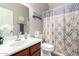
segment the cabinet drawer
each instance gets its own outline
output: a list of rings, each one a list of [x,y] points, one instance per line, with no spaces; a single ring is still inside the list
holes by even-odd
[[[29,56],[29,48],[25,49],[12,55],[13,56]]]
[[[30,47],[30,51],[31,55],[41,48],[41,43],[38,43]]]
[[[32,55],[33,56],[41,56],[41,50],[39,50]]]

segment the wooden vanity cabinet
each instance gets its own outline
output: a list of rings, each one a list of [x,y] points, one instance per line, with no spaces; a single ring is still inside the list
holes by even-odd
[[[36,44],[23,50],[12,55],[10,56],[41,56],[41,42],[40,42]]]

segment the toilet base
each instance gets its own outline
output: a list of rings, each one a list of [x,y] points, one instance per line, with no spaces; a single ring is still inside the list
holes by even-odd
[[[45,56],[51,56],[51,52],[43,50],[42,51],[41,53],[43,54],[40,55]]]

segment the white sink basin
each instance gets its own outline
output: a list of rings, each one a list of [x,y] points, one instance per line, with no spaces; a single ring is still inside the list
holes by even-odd
[[[9,45],[13,47],[14,46],[19,46],[25,44],[29,44],[27,43],[32,42],[39,39],[31,38],[27,38],[29,39],[25,39],[18,41],[14,41]]]
[[[24,40],[20,40],[22,41],[15,41],[9,45],[13,47],[14,46],[19,46],[25,43],[28,43]]]
[[[4,37],[4,43],[9,42],[7,41],[11,41],[17,39],[17,36],[6,36],[8,37]]]
[[[29,36],[26,40],[25,38],[21,38],[21,40],[18,41],[16,41],[17,38],[16,37],[8,37],[7,39],[9,39],[9,40],[4,42],[4,44],[7,44],[9,47],[17,47],[17,46],[20,46],[24,44],[28,44],[29,42],[37,41],[38,39],[37,38],[30,38]],[[10,38],[12,38],[10,39]],[[11,40],[11,39],[13,39]]]

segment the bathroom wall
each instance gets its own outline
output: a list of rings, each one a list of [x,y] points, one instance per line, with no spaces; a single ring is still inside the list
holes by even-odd
[[[49,9],[48,4],[46,3],[24,3],[23,5],[27,6],[29,9],[29,33],[32,35],[34,35],[36,31],[40,31],[42,34],[42,28],[43,30],[42,23],[44,21],[37,19],[33,18],[32,15],[33,17],[33,12],[35,12],[39,15],[43,14],[41,13]]]
[[[0,3],[0,7],[2,7],[10,10],[13,11],[13,20],[14,30],[13,28],[14,32],[13,30],[14,35],[18,34],[19,32],[19,23],[21,23],[25,24],[25,29],[24,27],[25,32],[26,32],[28,28],[27,23],[28,18],[29,20],[29,8],[24,6],[25,5],[21,5],[20,3]],[[19,17],[22,16],[23,16],[25,20],[23,22],[19,21]]]
[[[36,12],[36,10],[32,9],[28,10],[30,11],[29,14],[30,19],[29,22],[30,20],[29,25],[30,23],[29,30],[30,28],[29,33],[33,36],[34,36],[36,31],[38,31],[42,32],[42,20],[35,18],[33,18],[33,12],[34,12],[38,13],[40,16],[39,12]]]
[[[55,51],[64,55],[72,56],[70,55],[74,56],[75,55],[79,55],[79,16],[78,18],[79,14],[79,3],[73,3],[71,4],[67,4],[59,8],[52,9],[47,11],[43,13],[43,39],[47,42],[53,45],[54,45],[55,49],[54,51]]]

